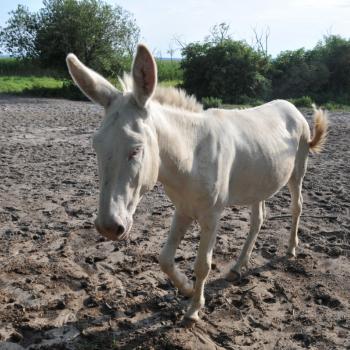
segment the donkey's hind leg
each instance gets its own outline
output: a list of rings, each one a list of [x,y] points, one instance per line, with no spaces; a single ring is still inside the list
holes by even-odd
[[[299,221],[302,210],[303,199],[301,194],[302,186],[302,182],[306,171],[308,158],[309,148],[308,142],[302,139],[299,144],[298,153],[297,151],[293,172],[289,180],[288,185],[289,190],[291,195],[291,202],[292,220],[291,233],[288,246],[287,255],[294,257],[296,254],[296,248],[298,244],[298,231]]]
[[[291,195],[291,201],[292,221],[291,232],[288,246],[287,255],[295,258],[296,252],[296,248],[298,245],[298,231],[299,221],[302,210],[303,199],[301,192],[303,175],[298,177],[294,174],[293,174],[288,183],[288,187]]]
[[[291,195],[291,201],[292,221],[291,232],[288,246],[287,255],[294,257],[296,254],[296,248],[298,245],[298,231],[299,221],[302,210],[303,200],[301,192],[303,179],[306,171],[308,156],[309,148],[307,143],[300,142],[298,152],[296,157],[294,169],[290,179],[288,183],[288,187]]]
[[[231,269],[226,277],[227,281],[233,281],[239,279],[241,275],[241,270],[243,266],[247,267],[254,245],[255,241],[262,225],[264,217],[264,205],[265,207],[264,201],[261,201],[252,205],[251,217],[250,222],[250,228],[249,233],[240,255],[235,265]]]
[[[263,221],[265,221],[267,215],[265,201],[262,201],[262,209],[263,217]]]

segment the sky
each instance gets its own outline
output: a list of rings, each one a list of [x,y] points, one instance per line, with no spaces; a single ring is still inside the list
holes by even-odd
[[[350,39],[350,0],[209,0],[104,0],[111,4],[118,4],[133,14],[141,30],[141,41],[149,46],[152,51],[158,56],[167,57],[169,48],[176,49],[180,47],[173,38],[179,38],[181,42],[186,43],[203,40],[209,33],[210,28],[219,23],[225,22],[229,24],[232,37],[237,40],[245,40],[251,45],[254,35],[253,28],[259,33],[264,33],[268,29],[270,34],[268,40],[268,53],[275,57],[279,52],[286,50],[292,50],[304,47],[308,49],[314,47],[323,36],[329,34],[336,34]],[[42,7],[42,0],[0,0],[0,26],[4,26],[9,12],[19,4],[26,5],[30,10],[35,11]],[[175,52],[175,57],[180,57],[180,50]]]

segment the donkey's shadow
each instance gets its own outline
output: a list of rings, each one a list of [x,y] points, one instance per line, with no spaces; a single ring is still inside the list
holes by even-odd
[[[130,309],[137,313],[137,310],[142,310],[146,309],[155,312],[155,314],[134,323],[133,324],[134,329],[139,329],[147,325],[147,327],[153,326],[160,321],[171,321],[175,325],[180,325],[180,322],[188,306],[190,298],[187,298],[181,295],[177,295],[177,290],[169,284],[168,293],[160,297],[154,297],[144,302],[131,304]],[[231,288],[235,286],[245,292],[247,284],[251,284],[249,277],[251,276],[255,276],[259,277],[261,273],[268,271],[276,270],[280,264],[290,260],[285,256],[278,256],[271,259],[264,264],[257,267],[248,269],[245,273],[243,273],[240,279],[232,282],[227,280],[223,277],[216,278],[207,283],[206,296],[209,300],[213,300],[218,292]],[[163,303],[167,306],[161,309],[157,308],[157,305],[162,305]]]
[[[109,324],[114,326],[107,330],[90,332],[89,339],[105,344],[110,343],[112,338],[111,348],[117,346],[118,349],[132,349],[144,344],[145,346],[150,343],[150,339],[156,338],[159,346],[169,346],[169,333],[174,331],[178,333],[185,331],[182,322],[183,317],[187,309],[190,299],[178,294],[177,290],[169,283],[162,287],[167,293],[161,296],[154,296],[144,301],[130,304],[128,310],[123,314],[117,316],[112,309],[105,308],[103,313],[110,316]],[[255,278],[253,282],[250,276],[255,276],[259,277],[262,272],[274,270],[278,269],[281,263],[285,262],[287,258],[282,256],[273,258],[262,265],[254,268],[249,269],[242,275],[241,279],[234,282],[230,282],[221,277],[213,279],[207,284],[206,297],[209,302],[213,301],[214,303],[219,291],[226,290],[235,286],[237,293],[243,294],[252,288],[247,288],[247,284],[251,285],[260,283]],[[197,337],[199,333],[203,333],[208,326],[206,321],[207,317],[203,317],[198,324],[195,324],[190,331]],[[81,320],[69,324],[81,330]],[[203,309],[210,314],[210,307]],[[93,324],[95,320],[91,319],[89,324]],[[208,322],[212,325],[214,322]]]

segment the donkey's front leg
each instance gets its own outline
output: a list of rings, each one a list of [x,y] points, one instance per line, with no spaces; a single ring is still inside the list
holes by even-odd
[[[189,217],[183,214],[176,210],[173,219],[169,235],[167,240],[160,254],[159,261],[162,270],[168,275],[170,279],[183,295],[191,297],[193,293],[193,283],[189,281],[187,277],[176,268],[174,262],[175,253],[180,243],[183,238],[186,231],[192,222],[193,220]]]
[[[190,323],[190,324],[199,319],[198,312],[205,305],[204,290],[204,285],[210,271],[211,267],[213,247],[215,242],[218,219],[216,215],[215,217],[209,218],[208,217],[204,220],[198,220],[201,227],[201,232],[199,248],[195,262],[194,271],[196,279],[194,291],[190,306],[185,315],[185,324]]]

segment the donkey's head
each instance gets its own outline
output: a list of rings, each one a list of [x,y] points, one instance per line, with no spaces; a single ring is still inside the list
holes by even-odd
[[[100,128],[93,138],[93,146],[97,154],[100,185],[100,193],[98,217],[95,222],[97,230],[104,236],[113,240],[121,239],[127,237],[132,225],[132,217],[142,195],[153,187],[157,180],[159,164],[159,150],[155,130],[150,122],[149,103],[157,84],[157,71],[156,64],[151,54],[145,46],[139,44],[132,68],[133,91],[129,93],[121,93],[104,78],[81,63],[74,54],[67,55],[67,62],[70,73],[75,82],[84,94],[93,101],[103,106],[105,110],[105,117]]]

